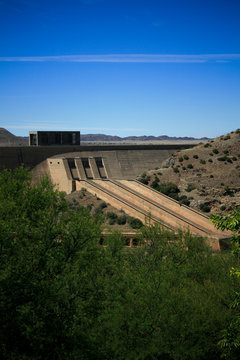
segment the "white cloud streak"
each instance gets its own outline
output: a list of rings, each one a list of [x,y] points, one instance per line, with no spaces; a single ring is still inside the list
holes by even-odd
[[[180,55],[174,54],[104,54],[97,55],[70,55],[48,56],[39,56],[27,57],[23,56],[17,57],[0,57],[0,62],[44,62],[87,63],[221,63],[237,61],[238,63],[240,60],[240,54],[203,54],[195,55],[184,54]]]

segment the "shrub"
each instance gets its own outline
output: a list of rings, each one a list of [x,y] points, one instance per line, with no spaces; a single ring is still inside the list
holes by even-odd
[[[192,169],[193,169],[193,165],[192,164],[188,164],[187,167],[187,168]]]
[[[116,219],[114,219],[110,218],[109,221],[109,225],[114,225],[116,223]]]
[[[210,178],[214,178],[214,174],[213,176],[211,173]]]
[[[157,190],[159,185],[158,186],[159,181],[156,181],[156,179],[151,183],[150,187],[156,190]]]
[[[208,162],[212,163],[214,161],[212,159],[208,159]]]
[[[190,158],[186,155],[184,155],[184,159],[187,160]]]
[[[226,161],[227,160],[227,156],[223,156],[216,159],[219,161]]]
[[[173,182],[169,182],[167,183],[163,183],[159,185],[158,190],[159,191],[166,195],[170,196],[170,194],[176,194],[180,192],[180,191],[176,184],[172,183]]]
[[[143,178],[139,179],[140,182],[146,185],[148,185],[149,181],[149,179],[147,178]]]
[[[237,159],[234,155],[232,158],[233,161],[237,161]]]
[[[225,140],[225,141],[231,138],[230,135],[228,135],[224,137],[223,140]]]
[[[202,159],[200,159],[200,163],[202,164],[206,164],[206,161]]]
[[[106,215],[107,218],[110,219],[115,219],[116,221],[117,217],[117,214],[113,212],[107,212]]]
[[[206,143],[204,146],[204,148],[212,147],[211,146],[211,144],[210,143]]]
[[[117,220],[118,225],[122,225],[126,224],[126,220],[127,220],[125,215],[122,215],[118,217]]]
[[[190,205],[190,201],[187,197],[186,195],[183,195],[179,197],[179,201],[180,203],[185,205],[188,206]]]
[[[176,173],[179,173],[179,171],[177,167],[173,167],[173,171]]]
[[[215,154],[218,154],[219,152],[216,148],[211,151]]]
[[[195,159],[198,159],[198,155],[193,155],[194,160]]]
[[[223,204],[220,208],[220,210],[224,211],[225,209],[226,211],[226,206],[224,205]]]
[[[179,157],[178,161],[179,159],[179,162],[183,162],[183,157]]]
[[[100,209],[103,209],[107,207],[107,204],[105,202],[101,202],[99,206]]]
[[[210,156],[213,156],[213,153],[209,153]]]
[[[134,229],[140,229],[143,225],[142,221],[139,219],[132,217],[128,217],[128,224]]]
[[[199,207],[200,209],[200,210],[207,213],[210,212],[211,208],[209,204],[207,203],[202,203],[202,205],[201,203]]]
[[[188,192],[192,192],[191,191],[197,188],[196,187],[194,184],[190,183],[190,185],[189,183],[186,189],[184,189]]]
[[[186,167],[184,166],[181,168],[184,170],[186,170]]]
[[[229,153],[229,152],[230,151],[226,150],[222,152],[226,155],[230,154]]]

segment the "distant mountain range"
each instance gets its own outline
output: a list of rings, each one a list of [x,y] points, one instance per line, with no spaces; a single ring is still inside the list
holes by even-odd
[[[185,141],[190,140],[208,140],[208,138],[206,137],[198,139],[197,139],[193,137],[170,137],[166,135],[154,136],[145,136],[147,135],[139,136],[133,136],[123,137],[115,136],[100,134],[87,134],[85,135],[81,135],[81,140],[84,141],[93,141],[97,142],[108,141],[155,141],[164,141],[162,140],[169,141],[175,141],[181,140]]]
[[[130,141],[128,142],[135,141],[141,141],[145,142],[150,141],[178,141],[199,140],[209,140],[206,137],[198,139],[191,137],[170,137],[166,135],[157,136],[132,136],[124,137],[114,136],[102,134],[88,134],[82,135],[81,133],[81,141],[91,142],[89,141],[98,142],[113,142]],[[0,146],[28,146],[28,137],[24,137],[16,136],[4,128],[0,128]]]

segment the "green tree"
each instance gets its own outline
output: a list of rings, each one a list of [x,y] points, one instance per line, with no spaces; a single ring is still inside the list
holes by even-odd
[[[230,305],[234,315],[233,318],[226,329],[222,333],[222,338],[219,344],[223,351],[223,357],[230,359],[240,359],[240,291],[235,291],[235,296],[234,300]],[[212,220],[216,227],[222,230],[229,230],[233,232],[232,238],[233,252],[238,258],[240,254],[240,207],[233,211],[228,215],[212,215]],[[240,278],[240,266],[231,268],[231,276],[235,278]]]
[[[49,180],[44,178],[40,185],[32,186],[30,174],[21,167],[13,172],[5,170],[0,175],[0,314],[0,353],[2,359],[78,359],[101,358],[96,346],[92,344],[89,329],[99,310],[100,292],[97,286],[97,271],[101,257],[101,250],[96,245],[100,235],[100,225],[93,220],[86,209],[80,208],[76,211],[72,211],[65,200],[63,194],[55,190]]]

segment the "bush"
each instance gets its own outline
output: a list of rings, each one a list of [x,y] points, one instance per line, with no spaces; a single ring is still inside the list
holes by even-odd
[[[186,189],[184,189],[188,192],[192,192],[191,191],[197,188],[196,187],[194,184],[190,183],[190,185],[189,183]]]
[[[140,182],[146,185],[148,185],[149,181],[149,179],[147,178],[143,178],[139,179]]]
[[[140,229],[143,225],[142,221],[140,219],[132,217],[128,217],[128,221],[127,219],[129,225],[134,229]]]
[[[198,155],[193,155],[194,160],[195,159],[198,159]]]
[[[188,164],[187,167],[189,169],[193,169],[193,165],[192,164]]]
[[[180,196],[178,200],[179,200],[180,203],[185,205],[188,206],[190,205],[190,201],[187,197],[186,195],[181,195],[183,196]]]
[[[212,163],[214,161],[212,159],[208,159],[208,162]]]
[[[183,156],[185,160],[188,160],[190,158],[186,155]]]
[[[126,221],[127,219],[125,215],[122,215],[118,217],[117,220],[118,225],[122,225],[126,224]]]
[[[237,161],[237,159],[234,155],[232,158],[233,161]]]
[[[173,167],[173,171],[176,173],[179,173],[179,171],[177,167]]]
[[[202,164],[206,164],[206,161],[202,159],[200,159],[200,163]]]
[[[150,187],[156,190],[158,190],[158,185],[159,187],[158,182],[159,184],[159,178],[157,182],[156,179],[151,183]]]
[[[200,210],[207,213],[210,212],[211,208],[209,204],[207,203],[202,203],[202,205],[201,203],[199,207],[200,209]]]
[[[157,190],[162,193],[166,195],[171,197],[176,195],[172,195],[174,194],[178,194],[180,191],[176,184],[172,183],[173,182],[169,182],[167,183],[163,183],[159,185]]]
[[[179,157],[178,161],[179,159],[179,162],[183,162],[183,157]]]
[[[210,156],[213,156],[213,153],[209,153]]]
[[[227,156],[223,156],[216,159],[219,161],[227,161],[228,157]]]
[[[214,178],[214,174],[213,176],[211,173],[210,178]]]
[[[231,138],[230,135],[228,135],[224,137],[223,140],[225,141]]]
[[[110,219],[115,219],[116,221],[117,217],[117,214],[113,212],[107,212],[106,215],[107,218]]]
[[[218,154],[219,152],[216,148],[211,151],[215,154]]]
[[[103,209],[107,207],[107,204],[105,202],[101,202],[99,206],[100,209]]]

